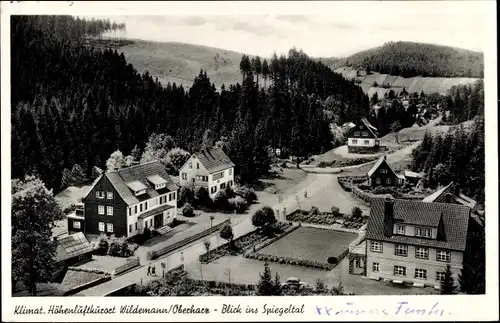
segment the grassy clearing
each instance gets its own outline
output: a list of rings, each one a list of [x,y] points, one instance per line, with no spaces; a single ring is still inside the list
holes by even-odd
[[[287,257],[322,262],[327,263],[327,257],[339,257],[348,247],[351,242],[358,236],[352,233],[334,231],[305,227],[301,227],[296,230],[261,250],[259,252],[263,254]]]

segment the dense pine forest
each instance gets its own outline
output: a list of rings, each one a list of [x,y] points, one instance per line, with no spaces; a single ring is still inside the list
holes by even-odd
[[[333,60],[335,61],[328,60],[334,68],[342,66],[351,66],[358,69],[364,69],[368,71],[407,77],[421,76],[426,77],[464,77],[483,78],[484,70],[484,59],[482,53],[438,45],[409,42],[389,42],[380,47],[360,52],[346,58]]]
[[[187,89],[173,84],[163,86],[148,73],[140,74],[125,59],[124,55],[112,50],[99,50],[83,45],[83,35],[92,36],[116,25],[101,21],[87,22],[69,17],[45,18],[18,16],[11,19],[12,144],[12,178],[22,178],[27,174],[37,174],[49,188],[61,189],[62,172],[76,164],[81,165],[87,177],[91,177],[93,166],[103,168],[111,153],[118,149],[128,155],[136,145],[142,150],[151,133],[164,133],[173,137],[180,148],[193,152],[209,139],[212,143],[223,140],[226,151],[237,166],[236,170],[242,182],[251,182],[269,170],[271,148],[280,148],[286,155],[305,156],[322,152],[330,148],[333,140],[322,104],[327,98],[339,105],[345,120],[353,121],[367,114],[369,109],[368,99],[357,85],[344,79],[325,65],[311,59],[301,51],[291,50],[288,56],[274,57],[269,61],[258,62],[244,56],[240,65],[242,82],[218,92],[203,70],[195,79],[193,86]],[[268,83],[265,88],[259,82]]]

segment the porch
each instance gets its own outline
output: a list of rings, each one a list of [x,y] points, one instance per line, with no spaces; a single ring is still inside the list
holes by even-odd
[[[143,213],[138,217],[139,221],[139,225],[142,230],[147,228],[151,230],[157,230],[166,228],[166,226],[168,230],[168,225],[172,222],[175,217],[173,210],[175,210],[174,206],[170,205],[163,205]]]
[[[366,276],[366,248],[365,231],[362,231],[356,240],[353,241],[349,246],[349,252],[348,256],[349,262],[349,274],[354,275],[361,275]]]

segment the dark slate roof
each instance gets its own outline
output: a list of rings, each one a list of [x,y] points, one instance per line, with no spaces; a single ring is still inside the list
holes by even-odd
[[[394,222],[405,221],[405,223],[413,223],[418,225],[437,226],[439,222],[439,218],[442,216],[444,231],[443,239],[439,240],[417,237],[397,235],[387,236],[384,235],[385,217],[384,213],[385,203],[384,198],[373,198],[371,204],[370,216],[367,227],[366,239],[395,243],[424,246],[452,250],[462,251],[465,249],[467,234],[470,212],[470,208],[461,205],[440,203],[428,203],[419,201],[399,200],[394,200]]]
[[[235,166],[234,164],[224,152],[221,148],[214,148],[210,149],[206,149],[201,151],[196,152],[193,154],[207,170],[210,174],[230,168]]]
[[[176,191],[178,188],[167,173],[163,165],[158,160],[149,162],[125,168],[115,171],[106,172],[105,175],[127,205],[132,205],[151,198],[158,196],[167,192]],[[156,191],[153,184],[146,178],[157,175],[168,181],[166,187]],[[146,187],[146,193],[139,196],[135,196],[134,192],[126,185],[136,181],[138,181]]]
[[[456,185],[452,181],[451,183],[437,191],[426,197],[421,201],[425,202],[452,203],[454,202],[474,209],[477,203],[475,200],[461,193],[456,194]]]
[[[375,172],[383,163],[387,164],[388,168],[397,176],[398,176],[386,161],[386,156],[384,155],[385,156],[381,156],[374,165],[367,173],[368,177],[371,177]]]
[[[376,128],[370,124],[370,122],[364,117],[362,118],[361,119],[362,122],[372,134],[373,136],[377,137],[377,128]]]
[[[56,251],[55,262],[59,262],[91,252],[93,249],[91,245],[82,232],[76,233],[57,240],[57,246]]]
[[[138,216],[140,219],[144,219],[157,214],[161,213],[166,210],[173,208],[174,206],[166,204],[167,205],[163,205],[150,210],[143,213]]]

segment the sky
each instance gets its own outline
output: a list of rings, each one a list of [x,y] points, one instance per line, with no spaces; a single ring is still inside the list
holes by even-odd
[[[261,10],[253,11],[249,14],[224,12],[220,14],[207,13],[203,15],[178,13],[167,15],[131,15],[129,11],[124,15],[102,15],[94,17],[107,18],[126,24],[126,31],[112,34],[117,36],[135,39],[166,42],[173,41],[209,46],[267,57],[275,53],[286,53],[291,48],[303,49],[308,55],[318,57],[340,57],[349,55],[362,50],[379,46],[388,41],[409,41],[440,44],[480,51],[484,51],[485,43],[484,10],[479,1],[459,2],[444,1],[407,3],[368,2],[360,1],[347,4],[336,2],[327,5],[322,11],[320,7],[302,13],[298,10],[276,14],[277,10]]]

